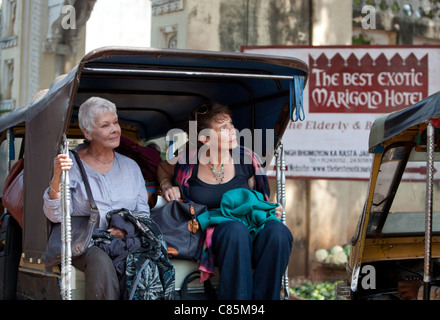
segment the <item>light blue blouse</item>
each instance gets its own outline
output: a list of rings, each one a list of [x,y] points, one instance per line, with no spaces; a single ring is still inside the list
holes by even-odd
[[[82,161],[86,172],[94,199],[99,209],[100,215],[100,228],[107,228],[105,216],[108,211],[124,208],[134,211],[143,212],[147,215],[149,215],[148,195],[146,189],[145,182],[138,164],[133,160],[116,152],[112,168],[106,174],[102,174],[96,171]],[[86,216],[90,214],[90,206],[88,198],[78,165],[71,151],[70,156],[74,162],[69,172],[71,198],[71,216]],[[49,187],[43,195],[44,203],[43,208],[45,214],[50,221],[57,223],[62,221],[61,204],[60,199],[50,199],[48,194],[50,189]]]

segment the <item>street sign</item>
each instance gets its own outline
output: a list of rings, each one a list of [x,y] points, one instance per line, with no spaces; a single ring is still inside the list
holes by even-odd
[[[437,73],[440,68],[440,46],[331,46],[329,47],[243,47],[244,52],[249,53],[295,57],[308,63],[310,72],[303,99],[306,118],[302,121],[291,122],[283,137],[283,143],[286,156],[286,177],[313,179],[346,179],[369,180],[372,156],[368,151],[369,132],[375,119],[381,115],[402,109],[412,105],[432,94],[440,90],[440,78]]]

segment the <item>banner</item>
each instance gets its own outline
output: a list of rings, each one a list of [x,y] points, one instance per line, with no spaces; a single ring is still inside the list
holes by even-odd
[[[432,94],[440,90],[440,78],[436,73],[440,65],[440,46],[332,46],[330,47],[244,47],[242,51],[249,53],[295,57],[308,63],[309,67],[309,77],[304,93],[304,105],[305,117],[304,121],[290,122],[283,138],[286,163],[286,173],[287,177],[318,179],[350,179],[369,180],[373,155],[368,152],[368,143],[371,126],[375,119],[384,114],[399,110],[412,105]]]

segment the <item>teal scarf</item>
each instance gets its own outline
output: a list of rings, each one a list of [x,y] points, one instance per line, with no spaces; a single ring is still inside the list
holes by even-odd
[[[257,191],[240,188],[228,191],[224,194],[219,208],[211,209],[198,216],[199,223],[203,231],[205,231],[207,227],[217,225],[229,221],[240,221],[246,225],[250,233],[252,241],[254,240],[259,231],[264,227],[265,223],[273,220],[280,221],[275,215],[275,209],[279,204],[273,204],[265,200],[263,194]]]

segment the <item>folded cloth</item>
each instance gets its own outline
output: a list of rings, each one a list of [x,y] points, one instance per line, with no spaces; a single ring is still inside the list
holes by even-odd
[[[129,254],[135,250],[141,247],[141,240],[140,235],[131,221],[125,219],[117,214],[113,214],[110,219],[109,226],[120,229],[126,232],[126,236],[123,238],[117,238],[109,234],[109,231],[98,229],[93,236],[94,243],[105,252],[111,258],[117,274],[120,285],[121,295],[125,295],[126,283],[126,259]]]
[[[264,227],[265,223],[274,220],[280,221],[275,215],[275,209],[279,204],[273,204],[265,200],[263,194],[255,190],[251,190],[243,188],[237,188],[224,193],[221,201],[220,208],[211,209],[199,215],[197,218],[202,229],[205,231],[207,227],[217,225],[229,221],[240,221],[246,225],[250,233],[252,241],[254,240],[260,230]]]
[[[110,244],[101,244],[100,246],[110,257],[113,261],[113,263],[118,274],[125,274],[125,259],[128,255],[130,253],[141,246],[141,242],[139,234],[136,232],[135,227],[131,222],[126,220],[122,217],[117,214],[113,215],[111,220],[110,227],[118,228],[126,232],[126,236],[123,238],[113,238]]]

